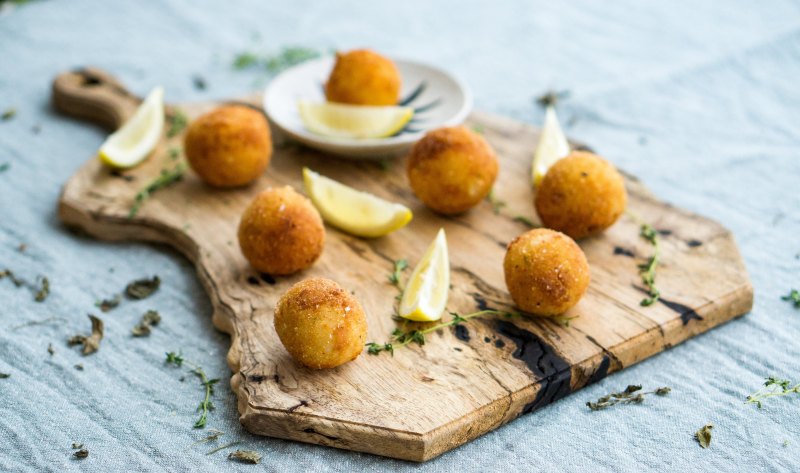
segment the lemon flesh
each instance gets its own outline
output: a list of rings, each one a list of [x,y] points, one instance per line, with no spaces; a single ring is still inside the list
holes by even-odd
[[[407,319],[415,321],[435,321],[440,319],[447,303],[450,283],[450,273],[448,251],[444,229],[440,229],[435,239],[428,248],[420,261],[414,269],[402,296],[399,307],[399,315]]]
[[[545,119],[540,138],[534,154],[532,168],[532,181],[534,186],[538,186],[550,167],[558,160],[568,155],[570,151],[569,145],[559,123],[555,110],[552,106],[548,106],[545,115]]]
[[[414,112],[412,107],[388,106],[361,106],[330,103],[314,103],[301,100],[298,104],[300,116],[308,130],[319,135],[336,138],[381,138],[391,136],[403,129],[413,116]]]
[[[102,162],[112,167],[119,168],[130,168],[142,162],[155,148],[162,134],[164,123],[164,105],[163,98],[164,92],[162,87],[157,87],[152,90],[133,115],[121,128],[109,136],[101,146],[98,153]]]
[[[368,193],[356,190],[341,183],[321,175],[307,168],[303,168],[304,185],[307,193],[325,221],[348,233],[358,236],[373,238],[383,236],[401,228],[410,222],[412,218],[412,213],[410,209],[400,204],[390,202]]]

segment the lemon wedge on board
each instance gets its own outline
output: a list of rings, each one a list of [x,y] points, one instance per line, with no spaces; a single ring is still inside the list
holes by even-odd
[[[553,106],[548,106],[546,110],[544,123],[539,141],[534,154],[532,166],[532,181],[534,186],[538,186],[550,167],[558,160],[568,155],[570,151],[569,145],[559,123],[555,110]]]
[[[397,106],[362,106],[328,103],[314,103],[301,100],[298,104],[300,116],[307,129],[312,132],[324,136],[338,138],[381,138],[391,136],[400,131],[411,119],[414,113],[413,108]]]
[[[390,202],[368,193],[359,191],[304,167],[303,171],[304,183],[306,191],[325,221],[353,235],[372,238],[382,236],[401,228],[410,222],[413,216],[410,209],[400,204]]]
[[[440,229],[436,237],[412,272],[402,296],[399,306],[399,315],[407,319],[415,321],[435,321],[440,319],[447,303],[450,283],[450,274],[448,250],[444,229]]]
[[[161,136],[164,125],[164,105],[163,98],[164,92],[162,87],[156,87],[148,95],[130,119],[118,130],[109,136],[101,146],[98,153],[102,162],[112,167],[119,168],[130,168],[140,163],[150,154],[157,144]]]

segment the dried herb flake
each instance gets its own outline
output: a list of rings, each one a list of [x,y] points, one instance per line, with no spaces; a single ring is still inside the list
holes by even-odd
[[[587,402],[586,405],[593,411],[597,411],[611,407],[617,404],[638,404],[642,403],[647,395],[651,394],[655,394],[659,396],[663,396],[669,394],[672,388],[667,387],[661,387],[649,392],[641,392],[643,386],[639,385],[628,385],[624,391],[609,394],[601,397],[595,402]]]
[[[94,353],[99,349],[100,343],[103,338],[104,325],[102,320],[90,314],[88,316],[91,321],[92,327],[92,333],[88,336],[79,334],[69,338],[67,342],[69,346],[78,345],[83,345],[82,354],[85,356]]]
[[[795,308],[800,308],[800,292],[796,289],[792,289],[788,295],[782,296],[781,300],[792,302]]]
[[[128,298],[136,300],[144,299],[148,297],[158,290],[160,286],[160,278],[155,275],[152,279],[145,278],[136,280],[130,283],[126,286],[125,293]]]
[[[151,327],[155,326],[159,324],[161,320],[160,314],[156,311],[152,310],[148,310],[142,317],[141,322],[131,330],[133,336],[138,337],[149,336],[151,332]]]
[[[0,379],[5,379],[10,377],[11,375],[7,373],[0,373]]]
[[[122,300],[122,295],[118,293],[113,296],[113,298],[100,300],[95,302],[95,306],[99,308],[103,313],[108,312],[113,309],[119,306]]]
[[[711,432],[713,428],[713,424],[709,423],[704,426],[695,433],[695,437],[701,447],[705,449],[709,448],[712,438]]]
[[[258,464],[262,456],[258,453],[254,451],[246,450],[236,450],[235,452],[231,452],[228,456],[229,459],[237,461],[244,463],[254,464]]]
[[[4,121],[8,121],[15,117],[17,113],[16,109],[12,107],[5,110],[0,116],[0,120]]]

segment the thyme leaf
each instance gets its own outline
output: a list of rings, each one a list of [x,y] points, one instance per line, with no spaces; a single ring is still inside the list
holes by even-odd
[[[0,371],[0,379],[5,379],[10,377],[11,375],[7,373],[1,373]]]
[[[172,169],[162,169],[161,174],[138,192],[134,198],[134,203],[129,212],[128,218],[132,218],[137,214],[144,202],[149,198],[151,194],[158,190],[165,188],[182,179],[185,173],[187,166],[185,162],[180,162]]]
[[[763,388],[747,396],[745,403],[756,404],[759,409],[762,408],[762,402],[771,397],[780,396],[785,396],[793,394],[800,394],[800,383],[793,384],[790,380],[778,378],[774,376],[767,377],[763,384]]]
[[[366,344],[368,354],[377,355],[385,351],[393,355],[395,348],[401,348],[410,344],[415,343],[421,346],[426,343],[426,335],[446,327],[455,326],[467,322],[472,319],[485,315],[499,315],[507,317],[511,317],[518,316],[518,313],[491,309],[487,309],[464,315],[459,314],[455,312],[450,312],[451,320],[444,322],[422,329],[415,329],[407,331],[399,328],[395,329],[392,334],[391,340],[383,344],[372,342]]]
[[[89,314],[88,316],[92,325],[92,331],[90,335],[74,335],[73,337],[69,338],[67,342],[69,346],[78,345],[83,345],[82,354],[85,356],[94,353],[99,349],[100,343],[103,338],[104,326],[103,321],[93,315]]]
[[[638,404],[642,403],[647,395],[654,394],[661,396],[667,395],[672,389],[668,387],[661,387],[649,392],[642,392],[642,385],[628,385],[624,391],[608,394],[599,398],[596,402],[587,401],[586,405],[593,411],[599,411],[613,406],[619,404]]]
[[[89,452],[87,449],[83,448],[82,449],[75,451],[73,454],[75,457],[81,459],[86,458],[89,456]]]
[[[793,304],[795,308],[800,308],[800,292],[796,289],[792,289],[788,295],[780,297],[783,301],[788,301]]]
[[[278,53],[270,56],[260,56],[254,52],[248,51],[236,55],[232,64],[234,69],[239,70],[258,68],[266,70],[269,74],[274,75],[288,68],[305,61],[319,57],[321,53],[315,49],[293,46],[285,47]]]
[[[705,449],[709,448],[712,438],[711,432],[713,428],[713,424],[710,423],[705,425],[701,428],[695,433],[695,437],[701,447]]]

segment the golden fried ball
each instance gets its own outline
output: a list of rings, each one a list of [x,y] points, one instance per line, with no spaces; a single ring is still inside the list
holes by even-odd
[[[504,260],[504,269],[506,284],[510,294],[516,305],[523,311],[542,316],[554,316],[562,314],[577,303],[586,291],[590,281],[590,271],[585,255],[579,246],[569,237],[559,232],[547,229],[533,229],[519,236],[509,244]]]
[[[393,61],[369,49],[361,49],[343,53],[337,53],[334,67],[325,86],[326,97],[328,101],[356,105],[372,105],[377,106],[396,105],[399,100],[401,81],[399,72]]]
[[[449,215],[462,213],[475,206],[483,200],[491,190],[498,173],[498,161],[492,148],[482,136],[462,126],[437,129],[429,132],[411,148],[407,164],[407,172],[411,187],[416,196],[428,207],[439,213]]]
[[[544,226],[563,232],[575,239],[579,239],[602,231],[614,224],[626,207],[627,197],[623,178],[612,164],[592,153],[581,151],[574,151],[568,156],[558,161],[549,169],[536,192],[535,205],[538,214]]]
[[[363,350],[367,334],[366,316],[360,304],[354,297],[335,282],[324,278],[313,278],[301,281],[293,285],[280,299],[275,310],[274,325],[281,342],[293,358],[307,367],[317,369],[332,368],[353,360],[358,357]]]
[[[239,243],[244,256],[256,270],[274,275],[287,275],[309,267],[320,257],[324,246],[325,232],[321,217],[308,199],[298,193],[290,185],[279,188],[270,188],[258,194],[242,215],[238,230]]]
[[[272,153],[272,145],[269,127],[266,119],[262,113],[249,107],[238,105],[225,105],[199,117],[190,124],[184,139],[185,154],[191,167],[204,182],[216,187],[236,187],[251,183],[263,174],[270,161]]]

